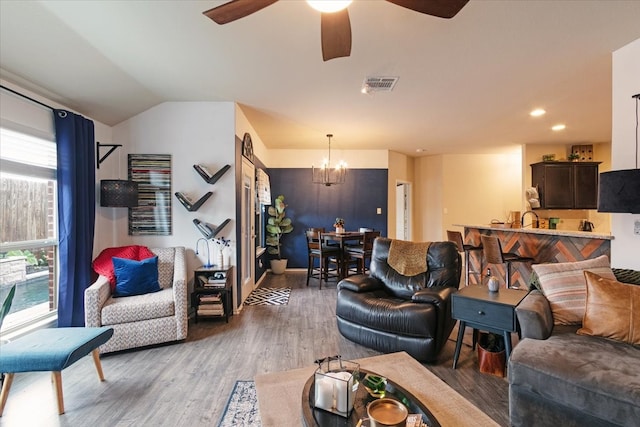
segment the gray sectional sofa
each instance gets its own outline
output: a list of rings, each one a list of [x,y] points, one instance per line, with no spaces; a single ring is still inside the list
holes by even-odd
[[[606,338],[575,334],[581,325],[554,325],[553,314],[548,300],[540,290],[533,290],[516,309],[522,332],[522,338],[511,354],[508,371],[510,424],[516,426],[640,426],[640,347]]]

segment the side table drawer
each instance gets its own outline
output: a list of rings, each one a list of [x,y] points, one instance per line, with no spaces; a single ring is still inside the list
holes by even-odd
[[[469,298],[459,297],[454,294],[452,300],[452,316],[456,319],[487,326],[507,331],[516,331],[515,316],[515,312],[513,307]]]

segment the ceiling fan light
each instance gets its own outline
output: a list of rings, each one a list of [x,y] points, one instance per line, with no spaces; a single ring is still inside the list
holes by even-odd
[[[348,7],[353,0],[307,0],[307,3],[314,9],[321,12],[326,13],[331,13],[340,11]]]

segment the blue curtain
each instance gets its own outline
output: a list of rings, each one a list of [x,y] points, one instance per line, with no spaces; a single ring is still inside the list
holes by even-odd
[[[68,111],[55,109],[54,116],[57,146],[58,223],[59,227],[59,268],[58,327],[84,326],[84,291],[91,283],[91,266],[94,236],[95,214],[95,152],[94,125],[92,121]]]

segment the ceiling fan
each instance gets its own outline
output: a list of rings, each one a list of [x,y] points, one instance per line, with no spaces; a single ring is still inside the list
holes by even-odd
[[[348,12],[345,5],[341,10],[334,12],[322,12],[321,19],[321,33],[323,60],[327,61],[334,58],[350,56],[351,48],[351,27]],[[225,24],[250,15],[274,3],[279,0],[233,0],[202,13],[219,24]],[[451,18],[456,15],[469,0],[386,0],[390,2],[417,12],[443,18]],[[349,5],[350,1],[345,3]]]

